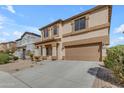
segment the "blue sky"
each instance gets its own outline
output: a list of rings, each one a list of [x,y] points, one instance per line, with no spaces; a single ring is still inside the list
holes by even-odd
[[[39,34],[40,34],[40,31],[38,31],[38,27],[39,28],[49,23],[61,18],[61,19],[65,19],[70,17],[74,15],[89,9],[93,8],[95,6],[76,5],[72,5],[54,6],[42,6],[44,5],[38,6],[34,5],[30,6],[18,5],[20,6],[0,6],[0,42],[10,41],[18,39],[25,31],[33,32]],[[113,6],[112,16],[111,21],[110,38],[110,46],[113,46],[119,44],[124,44],[124,34],[122,33],[124,30],[124,12],[121,12],[124,10],[124,6]]]

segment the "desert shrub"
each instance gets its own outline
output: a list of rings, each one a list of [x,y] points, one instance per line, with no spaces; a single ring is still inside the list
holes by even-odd
[[[34,56],[36,62],[39,62],[40,60],[40,56]]]
[[[29,55],[32,61],[33,61],[33,57],[34,55],[32,53]]]
[[[7,53],[9,56],[9,60],[14,60],[14,55],[10,53],[9,54]]]
[[[5,52],[5,53],[10,54],[14,53],[13,52],[12,50],[7,49]]]
[[[104,62],[105,66],[113,71],[118,80],[120,80],[121,83],[124,83],[124,45],[120,45],[118,46],[112,47],[108,49],[107,50],[107,56],[105,58]]]
[[[19,59],[17,56],[13,56],[13,60],[15,61]]]
[[[9,54],[5,53],[0,53],[0,64],[5,64],[11,62],[9,61],[10,59]]]

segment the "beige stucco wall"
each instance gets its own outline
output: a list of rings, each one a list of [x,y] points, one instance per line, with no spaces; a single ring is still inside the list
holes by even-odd
[[[102,60],[104,60],[104,59],[107,55],[107,50],[105,50],[109,48],[109,46],[108,45],[104,45],[102,48],[102,58],[103,56]]]
[[[65,48],[63,48],[62,51],[62,55],[64,58],[65,54]]]
[[[62,42],[66,42],[78,40],[85,39],[89,39],[90,38],[104,36],[108,36],[108,28],[104,29],[98,30],[91,32],[93,31],[83,34],[81,34],[73,36],[66,37],[62,38]]]
[[[62,38],[63,27],[62,24],[59,24],[59,38]]]
[[[64,34],[72,32],[72,28],[71,21],[70,22],[63,24],[63,29],[62,34]]]
[[[90,14],[89,17],[88,26],[91,27],[99,25],[104,24],[108,22],[108,9],[107,8],[101,11],[98,11]]]
[[[95,11],[85,15],[82,15],[83,18],[84,17],[86,17],[87,20],[86,23],[87,21],[86,25],[87,29],[88,27],[92,27],[104,24],[108,23],[108,8],[103,8],[103,9]],[[66,34],[72,32],[74,27],[74,23],[73,25],[75,19],[71,20],[69,22],[65,22],[63,25],[63,34]],[[81,16],[79,17],[80,18],[81,18]]]
[[[45,38],[44,37],[44,33],[42,29],[41,34],[42,38],[41,36],[41,41],[43,41],[47,39],[50,39],[54,37],[55,39],[60,38],[62,38],[62,29],[63,31],[62,27],[63,28],[61,23],[58,23],[54,25],[46,28],[49,29],[49,37]],[[54,36],[53,33],[53,27],[56,25],[60,28],[59,29],[58,35]]]
[[[62,58],[62,52],[63,54],[62,49],[62,42],[59,42],[58,47],[58,59],[61,60]]]

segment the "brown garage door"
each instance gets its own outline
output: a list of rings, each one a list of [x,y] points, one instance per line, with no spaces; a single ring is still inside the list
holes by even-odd
[[[101,55],[100,57],[101,51],[100,44],[89,44],[87,45],[73,46],[65,47],[65,59],[68,60],[77,60],[92,61],[100,61],[101,59]]]

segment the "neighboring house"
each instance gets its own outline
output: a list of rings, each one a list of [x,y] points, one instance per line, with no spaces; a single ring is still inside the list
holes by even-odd
[[[16,43],[13,41],[9,42],[0,43],[0,51],[4,51],[3,52],[7,51],[14,52],[16,49]]]
[[[0,43],[0,52],[5,52],[7,50],[7,46],[6,43]]]
[[[20,39],[16,40],[17,50],[16,49],[15,55],[22,59],[29,58],[29,55],[34,53],[35,49],[35,44],[33,44],[39,41],[40,41],[41,36],[34,33],[29,32],[25,32],[21,37]]]
[[[109,44],[110,23],[111,17],[112,6],[106,5],[102,6],[96,6],[96,7],[84,12],[64,20],[58,20],[39,29],[41,32],[42,37],[40,42],[35,43],[36,46],[41,53],[40,52],[41,59],[46,60],[75,60],[98,61],[102,61],[104,55],[102,51],[105,53],[105,46],[108,46]]]
[[[7,50],[14,52],[15,52],[16,48],[16,42],[14,41],[9,42],[5,43],[7,44]]]

